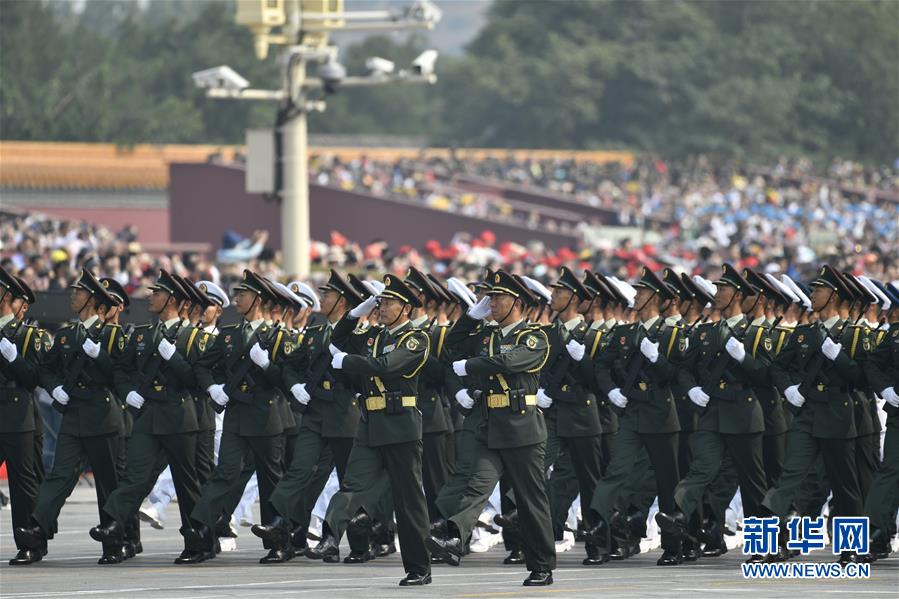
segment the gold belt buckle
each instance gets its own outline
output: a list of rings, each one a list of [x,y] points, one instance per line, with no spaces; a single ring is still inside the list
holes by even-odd
[[[372,411],[378,411],[386,409],[386,398],[383,396],[371,396],[366,399],[366,406],[367,410]]]
[[[416,407],[416,396],[402,396],[402,406],[405,408]]]
[[[323,389],[328,390],[332,389],[331,388],[331,384],[330,381],[326,380],[322,382],[322,385]]]
[[[508,397],[504,394],[491,394],[487,396],[487,404],[488,408],[505,408],[510,406],[510,402]]]

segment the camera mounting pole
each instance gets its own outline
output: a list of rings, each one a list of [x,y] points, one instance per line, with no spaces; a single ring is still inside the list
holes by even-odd
[[[280,104],[277,127],[282,139],[280,157],[283,176],[282,188],[277,191],[281,198],[281,214],[283,269],[290,278],[306,279],[310,270],[310,237],[307,114],[311,111],[325,111],[325,100],[308,98],[310,92],[323,89],[332,93],[340,87],[374,86],[395,83],[436,83],[433,69],[437,54],[435,50],[428,50],[416,59],[409,70],[402,69],[395,73],[373,72],[363,77],[347,77],[345,69],[337,60],[338,47],[328,44],[328,34],[333,31],[432,29],[441,18],[441,11],[429,0],[416,0],[410,7],[397,11],[343,11],[343,0],[237,0],[236,23],[250,29],[254,37],[254,48],[258,60],[266,59],[270,44],[287,46],[282,54],[283,65],[281,90],[249,89],[246,81],[238,77],[229,85],[212,79],[194,78],[197,85],[206,88],[206,97],[228,99],[274,101]],[[306,77],[308,63],[319,63],[317,77]]]

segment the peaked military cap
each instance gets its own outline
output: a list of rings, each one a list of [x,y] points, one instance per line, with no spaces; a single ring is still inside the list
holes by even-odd
[[[844,281],[854,294],[857,300],[867,304],[876,303],[878,298],[872,293],[849,272],[842,272]]]
[[[372,295],[359,278],[352,274],[348,275],[349,282],[345,279],[335,270],[331,268],[328,281],[319,287],[319,291],[333,291],[344,297],[347,301],[351,308],[355,307]],[[293,290],[294,292],[299,294],[299,291]]]
[[[732,287],[746,295],[752,295],[755,293],[752,288],[743,276],[729,263],[725,263],[722,267],[722,273],[718,280],[714,282],[717,285],[726,285]]]
[[[383,282],[385,286],[379,297],[390,299],[397,299],[417,308],[423,306],[416,295],[404,281],[394,275],[389,274],[384,276]]]
[[[441,298],[441,303],[451,303],[457,300],[449,293],[449,292],[443,283],[434,275],[430,273],[427,273],[427,277],[433,288]]]
[[[130,300],[123,286],[115,279],[106,277],[100,279],[101,284],[105,287],[108,293],[116,300],[118,305],[122,305],[126,307],[130,306]]]
[[[260,295],[262,300],[268,300],[272,299],[272,294],[267,283],[259,275],[245,268],[242,280],[234,287],[235,291],[245,290]]]
[[[15,275],[14,274],[14,278],[21,288],[23,293],[22,298],[30,305],[34,305],[36,301],[36,297],[34,293],[30,287],[22,277]]]
[[[510,274],[503,270],[499,270],[494,273],[490,289],[485,293],[492,295],[506,294],[521,299],[526,303],[531,301],[529,292],[526,287]]]
[[[111,307],[116,305],[116,300],[108,293],[106,289],[88,269],[83,267],[79,277],[70,287],[84,290],[91,294],[98,303]]]
[[[20,281],[0,265],[0,287],[2,287],[15,298],[22,298],[26,297],[26,293],[19,282]]]
[[[685,288],[689,290],[693,300],[696,301],[704,306],[708,304],[714,304],[714,298],[698,286],[696,284],[686,273],[681,273],[681,280]]]
[[[188,301],[192,304],[204,307],[208,305],[205,299],[203,298],[190,280],[177,274],[172,274],[173,277],[181,287]]]
[[[842,300],[854,300],[854,294],[843,281],[841,275],[829,265],[824,265],[818,276],[810,283],[810,287],[825,286],[835,291]]]
[[[679,299],[689,301],[693,299],[693,295],[683,282],[680,276],[671,268],[665,268],[663,272],[663,280],[671,292],[675,294]]]
[[[550,285],[550,287],[567,289],[576,295],[580,300],[590,300],[592,297],[590,293],[581,282],[568,267],[563,266],[558,280]]]
[[[746,268],[743,272],[744,277],[754,292],[762,295],[784,306],[788,305],[792,302],[786,298],[764,277],[760,275],[752,269]]]
[[[224,308],[229,306],[230,302],[227,295],[222,288],[211,281],[204,280],[197,283],[196,287],[214,303]]]
[[[435,301],[439,302],[443,300],[434,288],[429,279],[419,270],[413,266],[410,266],[405,276],[404,283],[408,286],[423,294],[426,300]]]
[[[164,269],[160,269],[157,280],[148,288],[152,290],[159,290],[167,292],[173,296],[178,301],[190,300],[188,293],[181,285],[174,276]]]
[[[519,275],[513,274],[512,276],[527,293],[521,297],[527,306],[532,308],[543,305],[542,298],[538,297],[533,290],[529,288],[526,281]]]
[[[675,295],[653,271],[644,266],[640,278],[637,282],[633,283],[633,287],[638,288],[644,288],[649,289],[658,294],[662,300],[670,300],[675,299]]]

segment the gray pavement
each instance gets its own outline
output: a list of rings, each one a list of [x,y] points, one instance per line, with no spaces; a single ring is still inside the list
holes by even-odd
[[[461,567],[434,566],[432,586],[405,589],[396,586],[404,571],[398,554],[363,565],[324,564],[299,557],[284,565],[262,566],[256,562],[265,553],[247,528],[241,528],[237,550],[195,567],[175,566],[172,561],[182,548],[176,519],[163,531],[142,527],[144,554],[119,566],[98,566],[99,546],[86,533],[98,520],[92,488],[78,487],[60,515],[60,532],[50,544],[50,553],[40,563],[25,567],[9,567],[6,561],[15,554],[8,509],[0,512],[0,598],[66,597],[150,599],[195,599],[291,597],[316,597],[368,599],[408,596],[493,597],[611,597],[734,596],[793,597],[804,596],[825,597],[844,594],[854,597],[899,597],[899,556],[874,564],[869,580],[787,581],[744,581],[739,565],[744,557],[734,550],[721,558],[673,568],[655,567],[658,550],[597,568],[581,567],[582,545],[560,555],[553,586],[531,590],[520,586],[527,573],[523,567],[502,566],[504,554],[501,544],[487,552],[466,557]],[[833,561],[828,551],[808,556],[811,562]],[[168,517],[177,519],[177,507],[172,505]]]

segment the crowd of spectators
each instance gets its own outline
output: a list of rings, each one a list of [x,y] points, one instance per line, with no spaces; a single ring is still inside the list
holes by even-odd
[[[372,274],[403,273],[410,264],[443,275],[476,278],[485,266],[500,266],[550,281],[562,266],[597,269],[627,277],[635,275],[641,263],[656,268],[671,265],[691,273],[714,274],[723,262],[807,278],[825,261],[845,270],[884,280],[899,280],[899,203],[871,194],[847,193],[843,187],[864,185],[873,190],[892,192],[899,188],[895,169],[866,170],[846,161],[835,161],[822,172],[815,172],[806,161],[781,162],[765,172],[714,167],[702,158],[677,165],[646,157],[627,165],[559,160],[453,160],[423,157],[383,163],[362,156],[350,162],[319,155],[313,159],[310,172],[314,182],[381,195],[398,194],[423,201],[435,208],[465,213],[484,220],[480,234],[462,232],[450,239],[432,240],[423,247],[391,247],[381,240],[350,240],[335,230],[328,239],[313,241],[311,254],[317,277],[324,277],[329,266]],[[48,217],[37,212],[21,213],[0,211],[0,259],[4,267],[21,274],[36,290],[64,290],[83,265],[120,281],[132,295],[145,295],[159,268],[232,285],[247,267],[283,281],[290,273],[281,272],[279,253],[268,247],[267,231],[256,231],[246,238],[226,231],[221,248],[212,257],[196,253],[151,254],[142,248],[134,225],[116,232],[97,225]],[[586,205],[614,211],[619,217],[609,226],[630,225],[633,236],[608,235],[608,228],[587,225],[589,212],[569,229],[579,235],[570,247],[547,248],[538,240],[522,246],[496,238],[490,230],[490,217],[514,217],[515,209],[500,197],[452,191],[453,178],[465,174],[550,191]],[[532,226],[547,227],[537,216]]]

